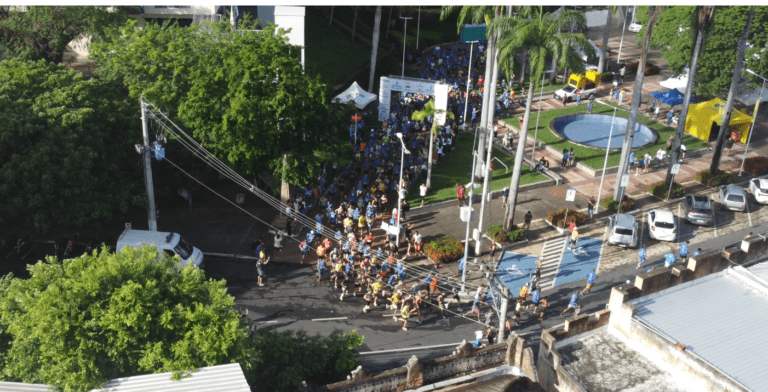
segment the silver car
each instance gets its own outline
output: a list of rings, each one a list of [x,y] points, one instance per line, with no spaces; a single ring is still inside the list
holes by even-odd
[[[714,224],[714,203],[712,200],[705,196],[686,195],[683,199],[683,208],[685,211],[686,220],[691,223],[702,225],[710,225]]]
[[[745,212],[747,201],[743,188],[735,185],[724,185],[719,187],[719,194],[721,207],[724,208],[736,211]]]
[[[609,235],[608,240],[609,244],[625,247],[635,248],[638,244],[638,223],[636,218],[632,215],[619,213],[612,216],[609,221]]]

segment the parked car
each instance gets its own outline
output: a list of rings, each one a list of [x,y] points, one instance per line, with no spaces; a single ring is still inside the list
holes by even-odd
[[[619,213],[611,216],[609,223],[609,235],[608,240],[609,244],[616,245],[622,247],[637,247],[638,243],[638,225],[637,220],[633,215]]]
[[[745,211],[747,202],[746,200],[746,196],[742,187],[734,185],[723,185],[719,187],[719,193],[721,208],[724,208],[736,211]]]
[[[628,28],[629,31],[637,33],[638,32],[642,29],[643,25],[636,22],[632,22]]]
[[[655,209],[648,212],[647,216],[649,224],[649,234],[651,238],[659,240],[670,241],[674,241],[676,236],[677,227],[675,217],[673,213],[667,210],[661,209]]]
[[[751,180],[749,186],[750,190],[754,197],[757,202],[763,204],[768,204],[768,179],[756,178]]]
[[[714,202],[706,196],[702,196],[686,195],[683,199],[683,208],[686,212],[686,220],[691,223],[702,225],[710,225],[714,224]]]

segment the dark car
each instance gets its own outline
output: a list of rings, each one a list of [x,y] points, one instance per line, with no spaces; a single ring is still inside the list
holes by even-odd
[[[687,195],[683,199],[683,208],[685,211],[687,221],[691,223],[702,225],[710,225],[714,224],[714,202],[706,196]]]

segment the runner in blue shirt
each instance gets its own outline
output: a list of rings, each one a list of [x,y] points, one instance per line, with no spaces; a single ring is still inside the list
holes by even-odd
[[[700,255],[701,253],[701,248],[698,248],[697,250],[693,252],[692,256],[695,257]]]
[[[337,225],[336,224],[337,218],[337,214],[335,211],[331,210],[329,213],[329,223],[333,226]]]
[[[339,246],[341,246],[341,243],[343,236],[340,230],[337,230],[335,234],[335,237],[338,242],[339,242]]]
[[[350,244],[347,242],[343,244],[343,251],[345,254],[349,254],[350,252]]]
[[[360,215],[360,212],[356,207],[353,211],[353,219],[355,222],[356,223],[359,219]]]
[[[646,249],[641,247],[638,252],[638,263],[636,269],[639,269],[641,266],[646,260]]]
[[[350,253],[347,257],[347,258],[349,262],[349,263],[353,265],[355,260],[354,254]]]
[[[317,264],[318,271],[317,272],[317,281],[319,282],[321,280],[324,273],[325,272],[326,264],[324,261],[320,260]]]
[[[574,309],[574,312],[577,306],[578,296],[578,290],[571,295],[569,303],[567,307],[561,314],[561,316],[565,315],[569,310]]]
[[[630,173],[634,167],[636,160],[636,155],[634,151],[633,150],[630,154],[629,159],[629,166],[628,173]]]
[[[302,254],[301,261],[303,265],[303,260],[307,253],[309,249],[309,246],[306,241],[303,241],[299,246]]]
[[[587,284],[585,288],[581,293],[583,295],[587,292],[589,292],[593,284],[597,277],[593,268],[591,272],[586,275],[587,280]]]
[[[689,245],[690,241],[686,241],[685,243],[680,245],[679,257],[683,260],[684,264],[688,259],[688,252],[689,248],[688,243]]]
[[[540,296],[540,292],[537,286],[532,292],[531,303],[534,307],[533,313],[537,313],[538,311],[539,302]]]
[[[307,244],[311,246],[313,243],[315,236],[315,231],[313,230],[307,233]]]
[[[664,266],[666,267],[670,267],[674,262],[676,258],[674,254],[672,253],[667,253],[665,257],[665,262]]]
[[[323,221],[323,215],[321,214],[317,214],[316,217],[316,221],[318,225],[322,225]]]

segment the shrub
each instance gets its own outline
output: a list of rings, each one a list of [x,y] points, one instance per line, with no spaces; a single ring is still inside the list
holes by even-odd
[[[744,163],[744,171],[745,171],[755,176],[759,176],[768,173],[768,157],[759,156],[755,157],[751,157],[746,159]]]
[[[607,72],[603,72],[601,76],[601,82],[608,82],[613,80],[613,73],[610,71],[605,71]]]
[[[660,68],[656,65],[652,63],[648,62],[646,65],[645,72],[645,76],[650,76],[658,74],[660,72]]]
[[[616,212],[619,210],[617,209],[618,203],[614,199],[612,195],[608,197],[603,199],[600,202],[601,207],[611,212]],[[624,194],[621,204],[621,211],[622,213],[630,211],[635,208],[635,201],[631,198]]]
[[[424,249],[426,255],[433,261],[438,261],[443,263],[457,260],[463,256],[464,252],[464,247],[462,243],[450,237],[439,239],[427,243]]]
[[[547,216],[547,220],[554,225],[562,228],[566,228],[566,222],[564,221],[566,210],[567,209],[563,208],[558,210],[549,212]],[[578,226],[585,224],[586,220],[586,216],[577,211],[569,210],[568,209],[567,222],[574,222]]]
[[[653,183],[649,185],[648,192],[657,197],[662,199],[666,198],[669,190],[664,181],[658,181],[660,182]],[[672,190],[669,194],[671,198],[675,198],[682,197],[685,193],[685,188],[677,182],[673,182]]]
[[[715,187],[728,184],[731,182],[731,176],[729,172],[719,171],[713,175],[710,174],[709,170],[706,170],[696,173],[695,180],[707,186],[711,187]]]
[[[488,230],[488,235],[495,241],[502,244],[507,243],[523,240],[525,238],[524,234],[524,230],[520,229],[515,225],[513,229],[509,232],[504,233],[502,225],[492,225]]]

